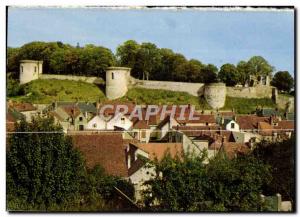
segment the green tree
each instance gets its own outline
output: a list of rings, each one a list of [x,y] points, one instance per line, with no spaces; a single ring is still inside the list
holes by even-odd
[[[249,72],[247,73],[251,75],[262,76],[271,76],[274,69],[274,67],[269,64],[263,57],[259,56],[252,56],[247,63]]]
[[[240,77],[239,75],[239,81],[243,86],[249,78],[249,75],[250,71],[249,66],[246,61],[240,61],[237,65],[237,67],[236,68],[239,73]]]
[[[140,46],[136,41],[132,40],[125,41],[122,45],[118,46],[116,54],[118,63],[120,66],[124,66],[128,67],[133,68],[136,63],[137,54],[140,48]]]
[[[295,208],[295,168],[296,164],[295,159],[295,138],[293,135],[290,139],[284,140],[280,142],[273,142],[263,141],[257,145],[252,154],[258,159],[271,166],[272,181],[269,184],[264,186],[264,193],[267,195],[274,195],[278,193],[282,195],[283,200],[291,200]]]
[[[152,210],[163,211],[195,211],[194,209],[198,202],[204,201],[205,197],[205,187],[207,183],[205,176],[205,167],[203,162],[205,154],[195,158],[186,155],[181,157],[171,158],[169,154],[166,154],[164,158],[160,162],[156,160],[152,162],[155,169],[155,177],[144,184],[150,188],[144,192],[146,206]],[[156,203],[160,204],[158,206],[154,205]]]
[[[136,72],[141,72],[142,74],[142,78],[143,80],[147,80],[152,79],[152,77],[159,65],[161,60],[161,57],[158,49],[155,44],[149,43],[142,43],[137,53],[137,61],[135,65],[134,70]]]
[[[228,86],[233,86],[237,84],[240,80],[240,76],[239,72],[233,64],[231,64],[227,63],[222,66],[218,74],[218,78]]]
[[[271,86],[272,85],[278,88],[278,90],[287,91],[285,92],[290,92],[290,91],[294,86],[294,80],[293,78],[288,71],[278,71],[274,76],[271,82]]]
[[[219,211],[259,211],[261,204],[260,194],[263,192],[263,186],[267,185],[271,177],[270,174],[270,168],[260,160],[258,160],[250,155],[243,156],[239,156],[231,160],[223,156],[221,152],[217,157],[210,161],[207,167],[207,174],[209,186],[207,193],[207,201],[213,201],[213,207],[219,207],[224,209]]]
[[[203,83],[212,83],[217,81],[217,76],[218,68],[212,64],[207,64],[209,65],[205,65],[201,71],[200,80]]]
[[[30,124],[23,120],[16,126],[16,133],[10,135],[8,144],[9,148],[7,155],[7,189],[8,209],[23,209],[22,204],[44,210],[53,205],[63,203],[71,199],[78,193],[80,186],[80,181],[84,174],[84,168],[83,161],[79,152],[73,149],[71,139],[65,136],[61,127],[54,124],[53,118],[48,118],[36,117]]]
[[[20,85],[18,80],[12,78],[11,74],[7,74],[7,96],[11,97],[20,95],[24,94],[25,90],[24,90],[23,86]]]
[[[153,178],[143,183],[150,188],[144,192],[146,205],[150,210],[163,211],[259,211],[261,204],[260,196],[263,186],[269,182],[270,178],[270,172],[269,167],[259,160],[250,155],[242,156],[238,156],[231,160],[221,153],[207,164],[203,163],[207,153],[203,152],[200,156],[194,156],[188,154],[174,159],[167,155],[159,162],[157,161],[151,162],[155,169],[155,173]]]
[[[20,48],[16,48],[8,47],[7,50],[7,73],[11,73],[12,78],[17,79],[19,78],[19,73],[18,75],[19,69],[19,56]]]

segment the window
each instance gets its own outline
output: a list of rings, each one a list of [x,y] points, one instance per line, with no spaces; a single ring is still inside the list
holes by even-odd
[[[81,117],[79,117],[79,121],[82,121],[84,119]]]
[[[123,116],[121,119],[121,123],[124,124],[125,124],[125,118]]]
[[[93,125],[94,128],[97,128],[97,124],[95,122]]]
[[[231,129],[234,129],[235,127],[235,123],[231,123]]]
[[[112,79],[114,79],[114,73],[112,73]]]
[[[208,124],[210,123],[206,122],[206,126],[210,125]]]
[[[37,71],[37,67],[35,65],[34,70],[35,73]]]
[[[23,66],[21,66],[21,72],[23,72]]]

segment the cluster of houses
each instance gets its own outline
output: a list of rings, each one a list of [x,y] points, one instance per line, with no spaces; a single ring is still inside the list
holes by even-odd
[[[66,134],[72,137],[74,146],[82,152],[86,161],[86,166],[91,168],[98,164],[102,166],[108,174],[123,177],[131,181],[135,185],[137,201],[141,199],[141,192],[145,187],[142,183],[149,179],[155,171],[147,166],[148,160],[162,159],[167,152],[173,157],[178,156],[184,153],[191,152],[196,155],[206,150],[207,160],[221,151],[231,159],[238,155],[248,153],[256,143],[262,140],[276,141],[290,138],[294,131],[294,113],[281,114],[275,109],[257,109],[256,114],[238,115],[234,111],[214,112],[195,112],[195,116],[199,117],[196,121],[188,118],[180,119],[178,110],[173,117],[167,114],[161,119],[161,107],[157,114],[150,116],[148,120],[135,118],[130,118],[130,114],[136,105],[130,102],[126,103],[114,102],[110,108],[106,110],[104,116],[98,115],[99,110],[106,104],[79,102],[55,102],[50,105],[34,105],[26,103],[7,102],[7,131],[14,132],[14,123],[24,118],[29,122],[34,115],[44,114],[52,116],[56,123],[60,124]],[[124,103],[128,108],[128,112],[116,114],[116,106]],[[190,117],[191,108],[184,111],[184,117]],[[144,117],[148,105],[142,107]]]

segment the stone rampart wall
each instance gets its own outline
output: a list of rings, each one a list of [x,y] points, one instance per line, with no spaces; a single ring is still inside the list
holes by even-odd
[[[94,77],[81,76],[65,75],[46,74],[42,74],[38,76],[40,77],[38,78],[43,79],[52,79],[65,80],[82,81],[88,83],[101,84],[105,83],[102,78]]]
[[[199,96],[203,95],[204,89],[204,83],[195,83],[181,82],[161,81],[155,81],[149,80],[145,81],[139,80],[135,80],[133,87],[137,87],[149,89],[160,89],[174,91],[181,91],[186,92],[194,96]]]
[[[231,97],[246,98],[271,98],[272,96],[272,86],[256,85],[258,86],[252,87],[227,87],[227,96]]]

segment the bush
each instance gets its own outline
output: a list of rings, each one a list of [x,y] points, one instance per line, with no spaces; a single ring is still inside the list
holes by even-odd
[[[7,96],[11,97],[16,96],[22,95],[26,92],[25,91],[23,86],[19,84],[19,81],[11,78],[8,78],[7,83]]]

